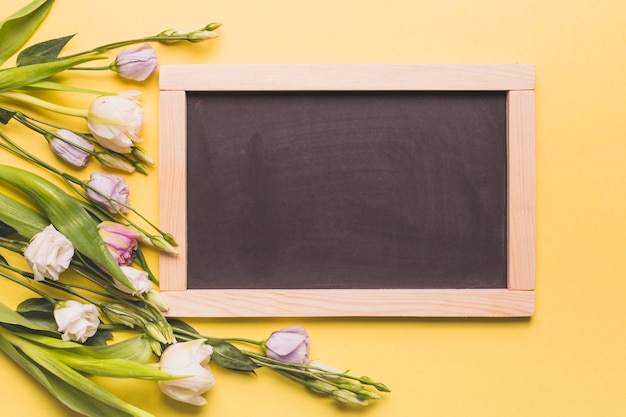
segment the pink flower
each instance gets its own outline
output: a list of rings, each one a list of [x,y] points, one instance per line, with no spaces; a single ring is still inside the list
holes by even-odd
[[[121,224],[109,221],[104,221],[98,225],[98,231],[112,256],[115,258],[119,265],[124,266],[131,265],[136,255],[136,250],[138,246],[137,240],[141,235],[132,229]]]
[[[123,213],[127,213],[128,209],[129,189],[124,179],[113,174],[107,174],[95,172],[91,174],[88,184],[90,188],[87,188],[87,194],[90,200],[99,205],[105,208],[112,213],[117,213],[118,210]],[[110,202],[108,198],[115,200]]]
[[[94,145],[80,136],[68,130],[62,129],[57,132],[57,133],[55,138],[50,141],[50,147],[57,156],[66,162],[77,167],[82,167],[87,164],[90,154],[79,148],[77,146],[84,148],[90,151],[94,151]]]
[[[154,50],[149,44],[145,44],[135,49],[124,50],[118,53],[115,61],[112,65],[112,69],[120,74],[122,77],[136,81],[143,81],[155,72],[157,67],[157,58]]]
[[[304,365],[308,363],[310,344],[310,339],[306,330],[300,326],[292,326],[272,333],[268,339],[264,343],[267,356],[274,359],[289,363]]]

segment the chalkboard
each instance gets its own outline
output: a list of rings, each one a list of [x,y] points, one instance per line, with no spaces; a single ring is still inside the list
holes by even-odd
[[[424,66],[311,66],[304,71],[319,77],[314,88],[300,66],[172,67],[173,75],[162,74],[162,137],[176,137],[174,146],[185,150],[177,153],[166,144],[162,150],[162,221],[180,230],[180,218],[184,218],[184,249],[178,259],[165,258],[162,270],[177,277],[174,286],[164,277],[166,296],[180,296],[183,307],[176,315],[246,316],[305,315],[532,315],[534,292],[534,179],[533,167],[534,117],[532,89],[514,91],[480,78],[480,86],[469,88],[458,77],[446,79],[457,87],[414,88],[415,78],[424,78]],[[343,86],[336,75],[350,76],[355,68],[368,75],[355,89],[352,77]],[[484,77],[504,68],[465,67]],[[345,302],[349,307],[324,313],[330,300]],[[415,72],[404,85],[398,82],[398,70],[407,73]],[[378,85],[385,70],[394,81],[385,86]],[[167,88],[172,79],[189,85]],[[436,314],[426,311],[433,302],[439,303]],[[288,82],[275,78],[286,70]],[[511,240],[522,231],[519,245]],[[372,301],[382,302],[386,305],[372,307]],[[520,72],[516,71],[513,81],[519,82]],[[526,153],[515,151],[517,142]],[[521,247],[523,260],[516,261]],[[241,87],[252,80],[255,86]]]

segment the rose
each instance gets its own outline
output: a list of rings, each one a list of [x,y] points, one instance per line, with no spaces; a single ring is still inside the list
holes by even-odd
[[[90,154],[82,149],[83,148],[93,152],[94,148],[94,145],[82,137],[66,129],[59,129],[56,135],[59,137],[54,137],[50,142],[50,147],[57,156],[66,162],[77,167],[82,167],[87,164]]]
[[[143,81],[155,72],[157,67],[157,58],[154,50],[149,44],[145,44],[136,49],[124,50],[118,53],[115,61],[111,67],[114,71],[118,72],[122,77],[136,81]]]
[[[83,304],[77,301],[72,300],[68,300],[58,304],[54,311],[54,317],[58,327],[58,331],[63,333],[61,339],[66,341],[70,340],[79,342],[83,342],[96,333],[99,323],[99,312],[93,304]]]
[[[49,225],[34,236],[25,250],[24,255],[28,265],[34,271],[34,281],[43,281],[46,277],[55,281],[59,279],[59,274],[63,272],[68,268],[74,254],[74,248],[71,242],[62,234],[55,229],[53,225]]]
[[[137,240],[141,235],[131,228],[115,222],[109,221],[105,221],[98,224],[98,232],[111,254],[121,266],[131,265],[135,257],[138,246]]]
[[[134,98],[141,93],[134,91],[122,93],[117,96],[103,96],[98,98],[91,103],[88,112],[88,125],[89,129],[100,145],[115,152],[122,153],[131,153],[134,142],[141,142],[142,140],[138,135],[143,126],[143,110],[139,107],[139,102]]]
[[[175,376],[189,376],[185,378],[172,380],[158,381],[158,386],[164,394],[176,400],[198,406],[206,404],[206,400],[201,396],[214,386],[215,379],[208,365],[213,351],[212,347],[201,338],[187,342],[179,342],[167,347],[161,356],[160,365],[161,370]]]
[[[310,343],[310,339],[308,334],[304,328],[300,326],[292,326],[272,333],[268,339],[263,343],[268,357],[285,362],[302,365],[307,364],[309,355]]]
[[[107,174],[95,172],[91,174],[87,189],[87,195],[91,201],[105,208],[112,213],[117,213],[118,210],[123,213],[128,213],[128,207],[129,189],[123,178],[112,174]]]
[[[152,289],[152,284],[148,278],[148,273],[144,271],[139,270],[129,266],[121,266],[122,271],[132,285],[134,289],[134,291],[118,281],[114,279],[114,284],[116,288],[125,293],[133,295],[140,294],[144,294]]]

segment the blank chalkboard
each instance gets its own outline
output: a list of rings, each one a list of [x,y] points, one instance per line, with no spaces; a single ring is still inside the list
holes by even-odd
[[[184,285],[181,304],[196,309],[175,315],[459,315],[456,304],[449,314],[424,314],[418,305],[412,313],[395,314],[397,307],[368,309],[366,304],[392,294],[445,295],[449,302],[459,296],[490,295],[515,294],[523,297],[523,309],[518,298],[512,312],[502,313],[499,309],[461,315],[529,315],[528,302],[534,288],[513,288],[511,276],[518,251],[511,248],[512,221],[519,215],[510,187],[529,204],[528,180],[521,195],[510,173],[519,175],[520,165],[510,139],[516,124],[511,119],[511,88],[401,88],[362,84],[338,88],[335,76],[329,86],[303,87],[292,83],[300,74],[294,65],[289,83],[261,76],[256,87],[222,87],[213,76],[209,87],[196,83],[181,89],[175,102],[168,102],[168,90],[161,96],[171,115],[172,105],[183,107],[184,123],[178,120],[177,147],[185,146],[180,156],[166,155],[165,169],[177,169],[160,198],[186,199],[173,214],[171,200],[162,219],[184,216],[184,259],[176,259],[177,270],[165,269],[166,273],[184,274]],[[338,313],[318,314],[325,306],[315,302],[339,297],[350,305],[361,303],[362,294],[371,294],[363,306]],[[259,67],[244,68],[245,81],[258,76]],[[235,303],[225,312],[216,312],[214,303]],[[190,79],[177,69],[177,81]],[[522,140],[535,137],[523,128]],[[171,196],[169,191],[182,189],[184,195]],[[161,124],[161,128],[173,135],[172,126]],[[531,109],[522,107],[524,123]],[[226,85],[233,73],[224,69]],[[320,74],[329,67],[319,66]]]

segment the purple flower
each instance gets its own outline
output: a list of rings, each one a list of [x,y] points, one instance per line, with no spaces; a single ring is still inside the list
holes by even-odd
[[[94,149],[94,145],[82,137],[68,130],[62,129],[57,132],[57,133],[55,138],[50,141],[50,147],[57,156],[66,162],[77,167],[82,167],[87,164],[90,154],[79,148],[80,147],[93,151]]]
[[[132,229],[121,224],[109,221],[103,221],[98,226],[98,232],[102,238],[111,254],[120,266],[127,266],[133,263],[138,245],[137,240],[141,235]]]
[[[272,333],[268,339],[264,343],[267,357],[289,363],[304,365],[308,363],[309,358],[310,338],[306,330],[300,326],[292,326]]]
[[[124,50],[118,53],[115,61],[112,65],[112,69],[117,72],[123,77],[135,81],[143,81],[155,72],[157,67],[157,58],[154,50],[149,44],[145,44],[135,49]]]
[[[91,201],[105,208],[112,213],[117,213],[119,211],[123,213],[128,213],[128,207],[129,189],[124,179],[113,174],[106,174],[98,172],[92,173],[88,182],[87,195]],[[111,202],[109,199],[116,200]]]

